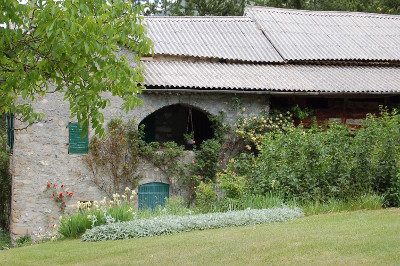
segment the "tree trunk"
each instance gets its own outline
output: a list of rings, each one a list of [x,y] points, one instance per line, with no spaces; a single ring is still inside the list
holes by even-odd
[[[294,0],[294,5],[296,9],[301,9],[301,0]]]

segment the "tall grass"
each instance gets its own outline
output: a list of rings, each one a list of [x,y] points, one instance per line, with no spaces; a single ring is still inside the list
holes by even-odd
[[[307,215],[313,215],[326,213],[341,212],[345,211],[366,210],[372,210],[381,209],[384,204],[384,196],[380,195],[372,194],[366,194],[352,200],[331,199],[327,201],[322,203],[318,201],[314,202],[306,202],[302,204],[302,208],[306,216]]]
[[[235,211],[249,209],[247,208],[254,209],[265,209],[275,207],[281,207],[284,203],[283,199],[278,195],[272,193],[268,193],[265,195],[244,195],[238,199],[227,198],[227,197],[220,199],[220,201],[216,202],[212,208],[212,212],[218,212]]]

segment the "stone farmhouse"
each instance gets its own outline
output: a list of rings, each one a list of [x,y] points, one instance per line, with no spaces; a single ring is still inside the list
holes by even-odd
[[[339,121],[357,127],[366,113],[377,112],[379,105],[394,106],[400,104],[400,16],[362,13],[305,11],[256,7],[248,7],[243,17],[145,17],[149,35],[154,43],[154,57],[142,57],[145,68],[145,84],[147,88],[142,94],[143,108],[139,107],[127,114],[120,109],[121,100],[111,98],[111,105],[105,111],[106,122],[114,117],[133,118],[146,126],[146,139],[157,141],[175,140],[180,144],[187,126],[188,112],[192,113],[195,133],[199,142],[211,137],[212,133],[207,114],[217,115],[220,111],[225,112],[227,123],[234,124],[238,115],[232,104],[232,98],[237,97],[246,109],[245,115],[255,115],[261,112],[296,104],[313,109],[318,121]],[[14,134],[11,127],[9,136],[14,141],[12,149],[12,203],[11,230],[14,240],[20,235],[31,234],[50,224],[58,221],[60,214],[53,201],[43,191],[50,180],[58,184],[63,183],[66,189],[74,192],[72,206],[67,206],[67,212],[72,211],[77,201],[101,200],[106,195],[91,181],[89,172],[82,159],[88,151],[87,140],[76,139],[77,128],[74,120],[70,118],[69,105],[59,94],[50,94],[33,105],[36,110],[47,114],[46,119]],[[164,187],[166,195],[171,195],[167,178],[149,165],[143,165],[144,175],[138,186]],[[22,126],[19,122],[10,120],[8,125]],[[130,57],[128,50],[122,50]]]

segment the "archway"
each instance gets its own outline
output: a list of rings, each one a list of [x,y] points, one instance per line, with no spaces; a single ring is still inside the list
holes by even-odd
[[[209,120],[207,114],[191,107],[178,104],[164,107],[147,116],[139,125],[145,125],[144,133],[146,142],[151,142],[155,141],[161,143],[169,141],[173,141],[180,145],[184,145],[186,149],[192,149],[194,145],[197,147],[204,141],[213,137],[213,133],[212,124]],[[195,144],[193,144],[185,139],[184,134],[187,134],[193,131]]]

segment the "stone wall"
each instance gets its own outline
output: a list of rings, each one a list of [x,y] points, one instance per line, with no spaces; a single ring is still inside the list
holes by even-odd
[[[91,174],[83,161],[84,155],[68,154],[68,123],[75,120],[70,118],[69,103],[64,101],[62,95],[53,93],[33,104],[36,112],[42,112],[46,114],[46,118],[41,122],[34,124],[23,130],[15,131],[15,143],[12,164],[13,183],[12,188],[12,203],[11,234],[14,241],[20,235],[36,233],[40,228],[46,229],[48,225],[59,224],[60,211],[58,207],[51,197],[44,192],[47,182],[52,182],[58,184],[64,184],[65,190],[74,192],[73,198],[67,203],[66,214],[76,211],[76,201],[101,200],[105,195],[91,180]],[[127,114],[120,109],[122,100],[111,97],[111,104],[104,112],[105,124],[114,117],[121,117],[125,119],[135,118],[138,123],[151,113],[163,107],[174,104],[180,104],[201,110],[208,114],[216,115],[221,111],[226,112],[226,121],[230,124],[234,124],[238,114],[249,116],[268,109],[268,99],[263,96],[250,94],[241,94],[237,95],[246,111],[237,110],[233,107],[232,100],[234,94],[227,93],[187,94],[172,94],[164,93],[156,94],[145,92],[139,97],[143,100],[143,106],[136,108]],[[145,163],[141,168],[145,170],[140,184],[151,182],[168,182],[165,176],[152,166]],[[24,128],[24,123],[16,121],[16,128]],[[183,196],[184,192],[178,189],[171,191]]]

